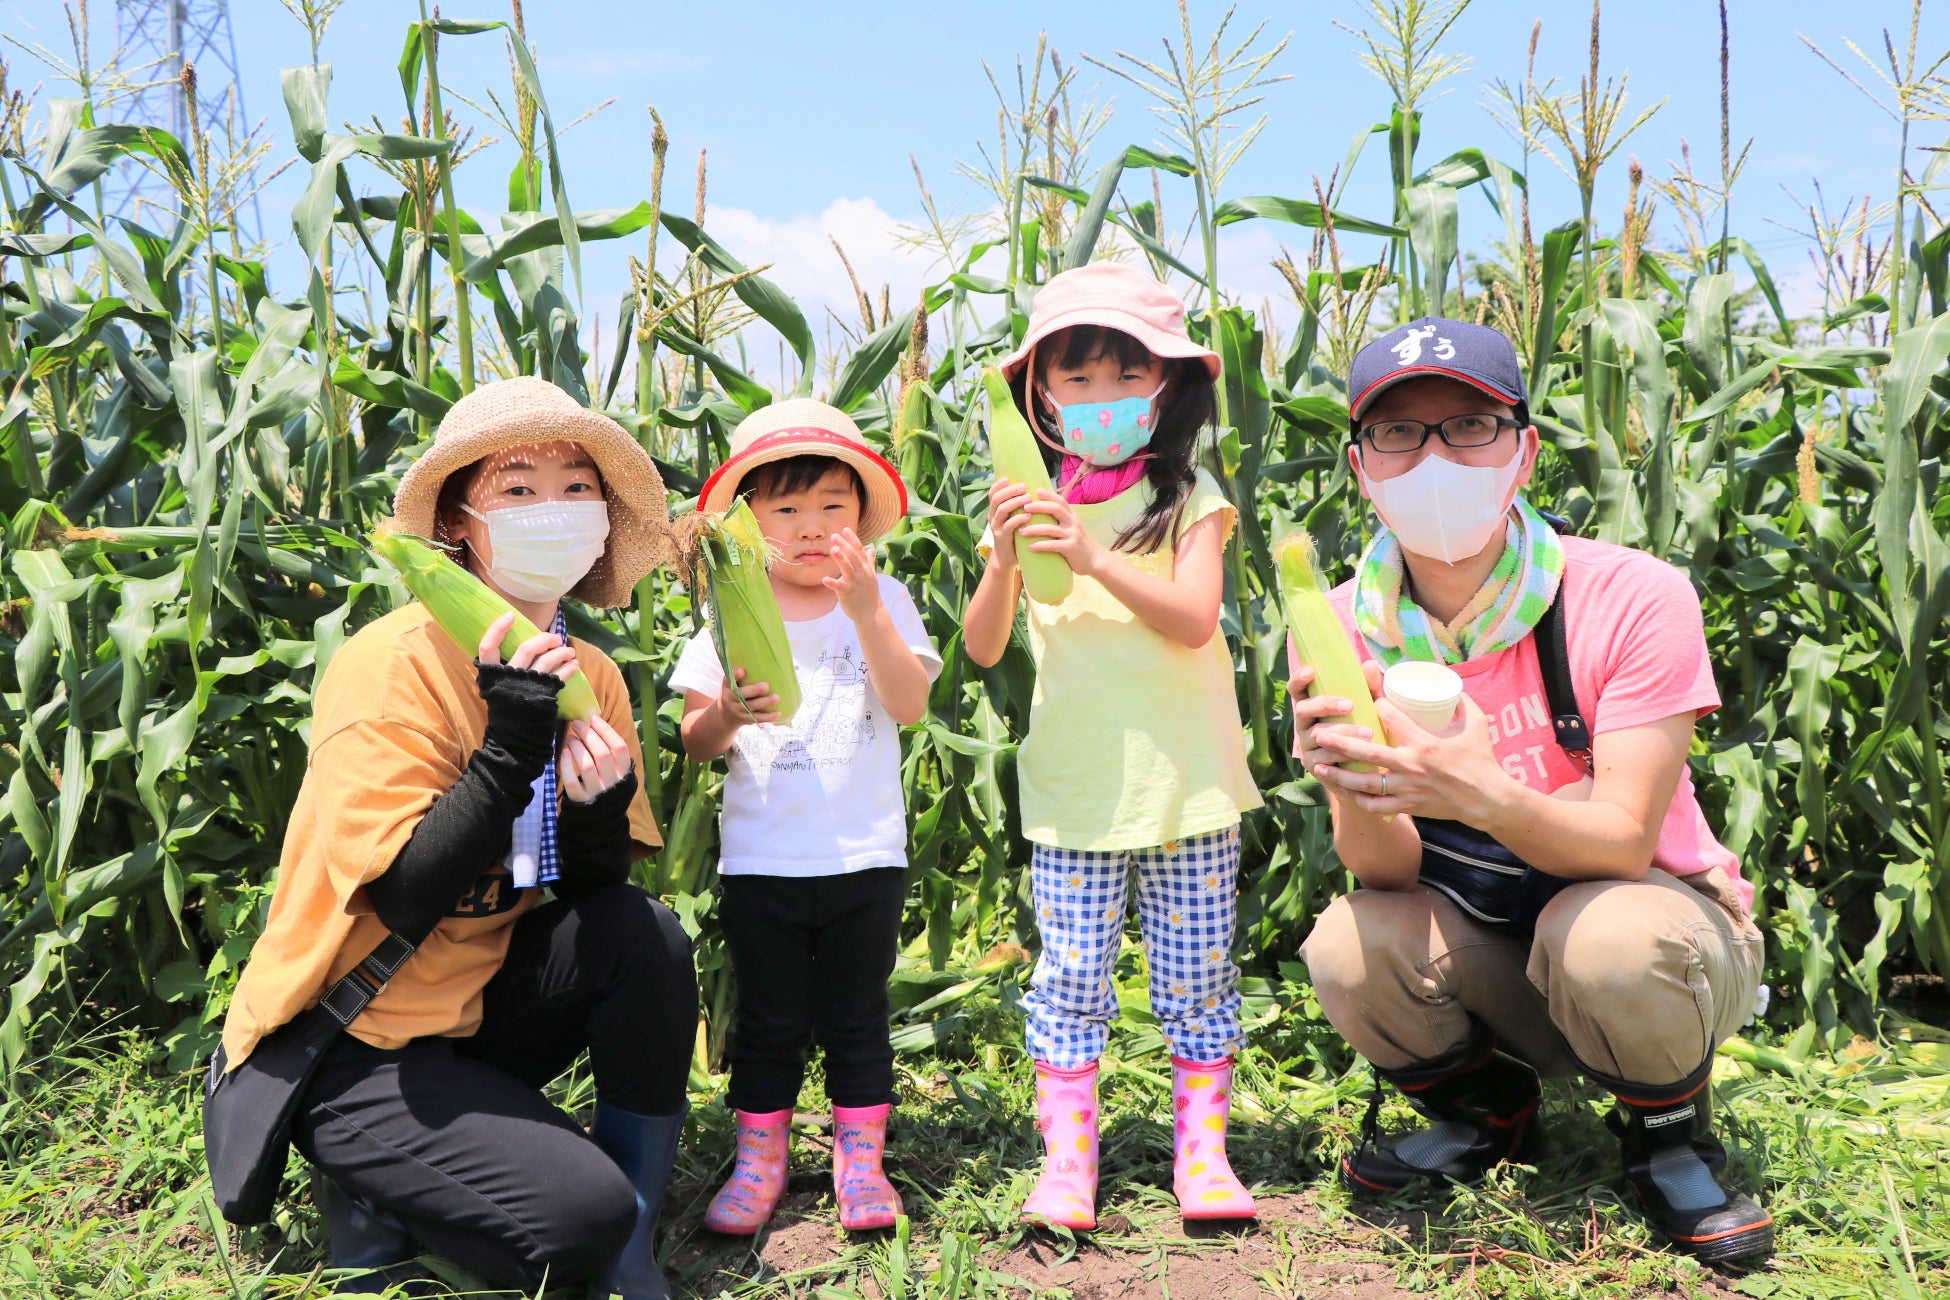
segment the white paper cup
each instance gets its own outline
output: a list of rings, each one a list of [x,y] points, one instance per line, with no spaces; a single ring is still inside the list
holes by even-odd
[[[1438,733],[1448,730],[1454,718],[1463,693],[1463,681],[1457,673],[1445,665],[1416,661],[1403,661],[1386,670],[1383,683],[1385,697],[1398,708],[1412,717],[1429,732]]]

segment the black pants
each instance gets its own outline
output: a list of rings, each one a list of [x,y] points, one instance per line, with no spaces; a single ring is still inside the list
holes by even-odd
[[[737,980],[738,998],[731,1043],[728,1100],[735,1109],[765,1114],[794,1106],[800,1091],[809,1044],[815,1040],[824,1053],[828,1098],[835,1106],[864,1107],[894,1101],[888,982],[895,963],[906,885],[903,868],[876,868],[841,875],[804,878],[746,875],[723,876],[720,915]]]
[[[424,1249],[457,1263],[491,1287],[532,1291],[543,1282],[576,1283],[602,1276],[631,1234],[636,1215],[634,1191],[622,1173],[540,1089],[588,1049],[600,1100],[638,1114],[665,1115],[682,1108],[697,1019],[697,984],[688,937],[671,910],[633,886],[620,884],[539,907],[517,920],[506,959],[483,993],[484,1022],[472,1039],[423,1038],[390,1052],[341,1034],[309,1083],[295,1127],[294,1144],[317,1168],[344,1187],[400,1215]]]

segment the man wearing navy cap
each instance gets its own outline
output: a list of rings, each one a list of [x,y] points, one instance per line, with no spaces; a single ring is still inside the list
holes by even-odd
[[[1340,1175],[1356,1194],[1392,1193],[1423,1181],[1476,1182],[1499,1161],[1534,1155],[1540,1075],[1586,1075],[1612,1092],[1625,1179],[1662,1235],[1709,1263],[1755,1264],[1772,1253],[1772,1216],[1720,1182],[1727,1153],[1712,1131],[1707,1084],[1715,1046],[1755,1014],[1763,948],[1737,859],[1715,839],[1694,794],[1687,759],[1697,718],[1718,706],[1697,597],[1683,573],[1640,551],[1562,534],[1523,497],[1539,451],[1522,370],[1509,339],[1487,326],[1424,317],[1362,348],[1349,373],[1350,464],[1381,522],[1352,579],[1330,597],[1360,653],[1387,736],[1335,721],[1352,707],[1344,697],[1307,697],[1314,673],[1293,655],[1297,755],[1328,791],[1339,855],[1362,886],[1325,909],[1303,948],[1322,1008],[1336,1028],[1432,1123],[1412,1133],[1382,1137],[1371,1119]],[[1382,670],[1407,661],[1447,665],[1463,682],[1461,711],[1436,733],[1382,698]]]

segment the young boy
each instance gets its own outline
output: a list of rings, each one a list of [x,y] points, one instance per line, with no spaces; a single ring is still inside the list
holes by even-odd
[[[895,960],[904,899],[907,829],[900,782],[898,727],[920,721],[941,662],[907,590],[895,579],[877,574],[869,545],[890,530],[905,511],[906,494],[896,469],[870,449],[848,415],[819,401],[795,399],[765,407],[742,422],[732,436],[732,455],[705,485],[699,508],[718,513],[747,498],[775,554],[768,576],[785,622],[803,701],[789,725],[780,722],[773,682],[726,681],[708,632],[690,640],[671,679],[685,694],[682,733],[687,752],[701,761],[727,755],[722,831],[720,914],[738,982],[728,1097],[740,1129],[736,1167],[706,1213],[707,1226],[725,1234],[754,1235],[769,1218],[785,1188],[789,1130],[810,1040],[822,1048],[834,1123],[835,1188],[843,1227],[858,1230],[892,1226],[901,1201],[881,1169],[886,1126],[894,1096],[887,985]]]

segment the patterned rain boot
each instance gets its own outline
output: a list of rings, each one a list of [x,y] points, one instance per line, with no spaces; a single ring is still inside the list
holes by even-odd
[[[1231,1170],[1225,1145],[1230,1106],[1234,1062],[1230,1056],[1211,1062],[1192,1062],[1173,1055],[1173,1105],[1175,1116],[1174,1189],[1184,1220],[1255,1218],[1255,1201]]]
[[[849,1231],[865,1231],[892,1227],[903,1210],[901,1198],[884,1174],[882,1165],[891,1104],[866,1107],[833,1107],[834,1133],[834,1182],[841,1226]]]
[[[1593,1073],[1592,1078],[1614,1092],[1618,1105],[1606,1120],[1620,1139],[1624,1175],[1653,1226],[1677,1246],[1710,1265],[1758,1266],[1771,1255],[1774,1244],[1773,1217],[1748,1196],[1724,1187],[1718,1179],[1726,1164],[1726,1150],[1712,1132],[1708,1081],[1711,1059],[1690,1077],[1668,1086],[1645,1086]]]
[[[708,1207],[704,1222],[709,1230],[727,1235],[750,1236],[759,1232],[770,1218],[786,1189],[789,1139],[793,1110],[789,1108],[765,1114],[735,1111],[738,1123],[738,1149],[734,1171]]]
[[[1096,1093],[1098,1066],[1094,1061],[1071,1070],[1036,1061],[1038,1124],[1045,1146],[1044,1165],[1035,1188],[1021,1210],[1022,1220],[1085,1231],[1096,1227],[1095,1195],[1098,1177],[1099,1135]]]

